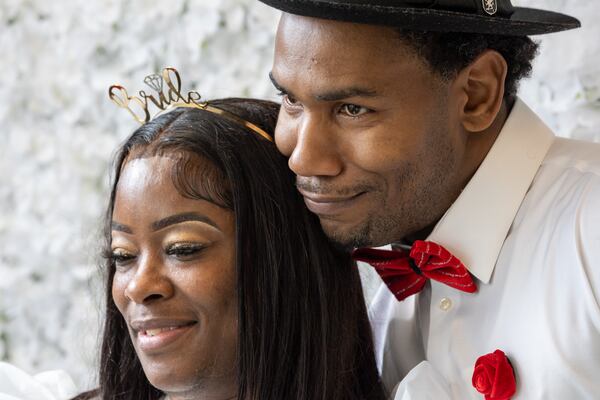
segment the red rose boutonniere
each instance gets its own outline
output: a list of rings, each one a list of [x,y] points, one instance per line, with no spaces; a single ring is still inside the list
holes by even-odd
[[[500,350],[497,350],[492,353],[487,354],[478,358],[476,362],[472,379],[472,383],[476,390],[485,396],[485,400],[509,400],[514,394],[516,390],[516,383],[514,371],[505,353]]]

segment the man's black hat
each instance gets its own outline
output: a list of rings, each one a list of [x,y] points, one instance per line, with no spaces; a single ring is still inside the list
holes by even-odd
[[[580,27],[580,21],[567,15],[544,10],[520,7],[513,7],[510,0],[259,0],[264,3],[288,13],[311,17],[367,24],[391,26],[413,30],[445,32],[465,32],[522,36],[556,32]]]

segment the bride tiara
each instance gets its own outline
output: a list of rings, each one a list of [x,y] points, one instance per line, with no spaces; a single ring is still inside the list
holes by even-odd
[[[158,115],[178,107],[196,108],[216,114],[240,124],[253,131],[262,137],[273,142],[273,138],[265,131],[256,125],[239,117],[232,113],[210,105],[206,102],[201,102],[201,95],[196,91],[189,91],[185,97],[181,91],[181,79],[178,71],[171,66],[163,69],[161,74],[153,74],[145,77],[144,83],[153,90],[156,94],[149,94],[142,90],[138,91],[138,96],[130,96],[124,87],[117,84],[110,86],[108,91],[109,97],[116,105],[127,110],[133,116],[135,120],[142,124],[146,123]],[[150,104],[154,104],[159,110],[152,118],[149,109]]]

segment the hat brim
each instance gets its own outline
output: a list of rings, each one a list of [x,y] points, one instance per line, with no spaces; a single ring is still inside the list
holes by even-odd
[[[414,8],[348,3],[336,3],[319,0],[259,0],[264,3],[287,13],[318,18],[376,25],[381,25],[421,31],[477,33],[519,36],[528,36],[570,30],[581,26],[579,20],[567,15],[550,11],[521,7],[517,7],[509,19],[496,16],[487,16],[449,11],[424,8]]]

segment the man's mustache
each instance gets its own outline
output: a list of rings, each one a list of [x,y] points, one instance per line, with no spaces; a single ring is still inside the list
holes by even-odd
[[[327,182],[327,178],[315,178],[313,177],[309,178],[297,177],[296,182],[296,187],[304,192],[307,192],[320,195],[331,195],[339,197],[351,196],[370,191],[374,191],[377,189],[374,185],[366,183],[367,182],[354,183],[350,186],[343,186],[329,182]]]

